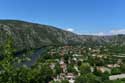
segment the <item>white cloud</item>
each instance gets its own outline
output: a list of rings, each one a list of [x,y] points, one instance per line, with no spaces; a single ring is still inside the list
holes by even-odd
[[[81,35],[83,34],[79,32],[72,28],[68,28],[64,30],[69,31],[75,33],[79,35]]]
[[[125,34],[125,29],[116,29],[118,30],[113,30],[105,32],[102,32],[92,33],[89,35],[92,35],[102,36],[107,35],[114,35],[121,34]]]
[[[100,32],[96,33],[92,34],[92,35],[96,35],[100,36],[107,35],[103,32]]]
[[[72,28],[68,28],[65,30],[72,32],[76,31]]]
[[[125,34],[125,29],[120,29],[116,30],[112,30],[111,29],[110,34]]]
[[[114,35],[121,34],[125,34],[125,29],[118,29],[114,30],[111,30],[106,32],[102,32],[92,33],[88,33],[88,35],[95,35],[99,36],[110,35]],[[64,30],[68,31],[79,34],[80,35],[85,35],[83,32],[83,34],[76,31],[72,28],[68,28]]]

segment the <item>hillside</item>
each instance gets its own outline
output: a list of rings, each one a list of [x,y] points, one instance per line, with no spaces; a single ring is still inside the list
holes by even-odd
[[[17,48],[19,50],[31,48],[38,48],[44,45],[53,45],[70,44],[85,44],[89,43],[93,44],[97,43],[98,44],[110,43],[115,44],[125,44],[124,42],[125,40],[125,36],[123,35],[106,36],[96,36],[82,35],[78,35],[71,32],[65,31],[55,27],[51,26],[28,22],[15,20],[0,20],[0,45],[2,45],[5,41],[7,39],[7,35],[9,35],[13,37],[14,41],[15,48]]]
[[[0,20],[0,44],[3,44],[7,38],[7,35],[11,35],[13,37],[14,41],[15,47],[19,49],[30,48],[38,48],[42,46],[43,45],[47,45],[64,44],[75,43],[80,42],[80,40],[78,36],[79,35],[77,35],[73,33],[62,30],[51,26],[44,25],[32,23],[22,21],[14,20]]]

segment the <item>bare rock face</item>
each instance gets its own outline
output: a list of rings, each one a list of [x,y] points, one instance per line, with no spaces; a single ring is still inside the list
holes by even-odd
[[[107,36],[98,36],[82,35],[78,35],[71,32],[65,31],[52,26],[45,25],[33,23],[21,21],[15,20],[0,20],[0,45],[2,45],[5,41],[7,39],[7,35],[9,35],[13,37],[14,41],[14,46],[19,50],[31,48],[38,48],[44,45],[49,45],[72,44],[85,44],[89,43],[94,44],[94,43],[101,44],[108,43],[121,44],[125,44],[125,36],[123,35]]]

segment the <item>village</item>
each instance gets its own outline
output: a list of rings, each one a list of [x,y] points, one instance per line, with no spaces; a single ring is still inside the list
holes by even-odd
[[[83,80],[94,83],[102,83],[102,81],[105,83],[110,83],[117,80],[120,81],[124,79],[125,77],[125,58],[124,54],[118,53],[117,52],[115,56],[115,49],[114,52],[109,52],[109,48],[101,46],[97,47],[99,46],[93,48],[93,47],[74,46],[60,46],[58,47],[51,47],[51,48],[47,53],[45,59],[46,59],[45,63],[49,64],[50,68],[53,70],[54,74],[53,79],[50,83],[63,83],[60,81],[65,80],[64,83],[82,83],[79,81]],[[86,81],[85,83],[87,83]],[[118,83],[120,83],[119,81]]]

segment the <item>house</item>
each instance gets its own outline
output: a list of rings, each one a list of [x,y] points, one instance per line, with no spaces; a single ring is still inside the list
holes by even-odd
[[[107,67],[111,68],[120,67],[120,65],[118,64],[108,64]]]
[[[68,83],[74,83],[75,81],[75,77],[73,73],[69,73],[66,75],[66,79],[70,82]]]
[[[125,78],[125,74],[117,74],[119,75],[115,75],[109,76],[109,80],[114,80],[121,79]]]
[[[96,67],[97,70],[102,72],[102,73],[106,72],[106,71],[110,73],[111,71],[112,70],[108,68],[103,66],[100,66]]]
[[[55,63],[51,63],[50,66],[51,69],[54,69],[55,67]]]
[[[62,59],[60,62],[60,67],[62,68],[63,72],[66,72],[67,68],[67,66]]]
[[[76,54],[71,55],[74,57],[78,57],[83,55]]]

